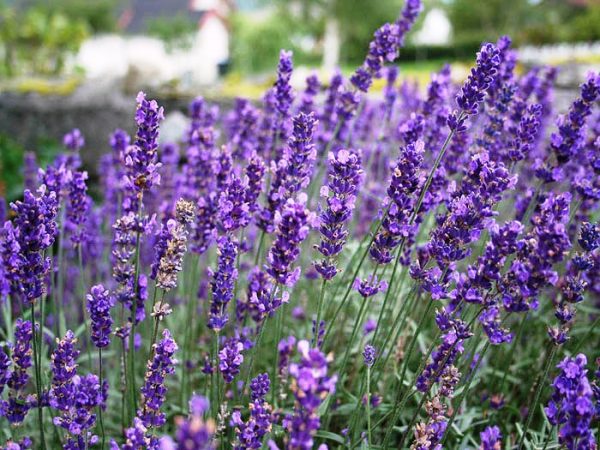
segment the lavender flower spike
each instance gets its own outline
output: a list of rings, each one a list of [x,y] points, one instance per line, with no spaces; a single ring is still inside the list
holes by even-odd
[[[235,282],[238,277],[238,272],[235,266],[237,255],[237,244],[228,236],[224,236],[218,239],[218,267],[216,272],[211,271],[210,275],[212,278],[211,284],[212,298],[210,309],[208,327],[217,332],[223,329],[228,320],[227,310],[227,306],[233,298]]]
[[[92,332],[91,339],[95,346],[99,348],[103,348],[109,345],[110,339],[111,329],[113,322],[111,315],[111,310],[114,305],[114,298],[110,295],[109,291],[100,284],[92,287],[90,292],[87,296],[87,308],[90,315]]]
[[[308,235],[309,231],[309,225],[313,220],[313,214],[308,211],[305,207],[307,197],[304,193],[298,196],[298,201],[288,200],[281,213],[276,212],[275,222],[277,223],[276,236],[275,240],[267,256],[267,272],[278,282],[287,286],[293,286],[299,278],[300,272],[300,268],[292,269],[292,266],[298,257],[300,252],[300,245]]]
[[[477,54],[476,66],[472,68],[469,76],[463,85],[456,99],[458,110],[455,110],[448,119],[448,125],[451,130],[458,132],[463,132],[466,130],[465,121],[468,116],[477,114],[479,108],[479,104],[484,100],[485,93],[492,83],[497,73],[500,62],[499,50],[494,44],[486,43]]]
[[[138,127],[133,144],[126,148],[125,153],[126,176],[125,179],[129,188],[133,189],[138,192],[144,191],[149,189],[154,185],[160,183],[160,176],[157,171],[160,166],[157,155],[158,145],[158,132],[159,124],[164,118],[164,111],[162,107],[159,107],[155,100],[147,100],[144,93],[140,92],[136,99],[138,103],[135,119]]]
[[[363,176],[360,153],[341,149],[336,154],[330,153],[328,157],[329,163],[328,185],[321,188],[321,196],[326,198],[327,207],[320,212],[319,219],[319,227],[322,237],[321,241],[316,248],[325,258],[315,264],[315,268],[325,280],[330,280],[337,274],[338,270],[335,263],[335,258],[342,250],[347,238],[348,232],[344,225],[351,219],[355,204],[356,196],[361,184]]]
[[[165,414],[159,411],[165,399],[166,391],[165,380],[168,375],[174,373],[176,361],[174,355],[178,348],[176,343],[171,336],[169,330],[165,329],[162,334],[162,339],[154,345],[154,355],[152,360],[148,362],[144,384],[141,388],[142,399],[140,409],[137,414],[145,427],[161,427],[165,422]]]

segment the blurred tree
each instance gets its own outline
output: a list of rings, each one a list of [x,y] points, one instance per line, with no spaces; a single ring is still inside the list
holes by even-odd
[[[71,20],[82,21],[86,23],[92,33],[110,32],[116,30],[116,15],[115,11],[119,0],[29,0],[32,6],[42,8],[51,13],[59,13],[65,16]]]
[[[188,48],[192,45],[194,36],[198,29],[197,23],[188,16],[180,14],[170,17],[162,17],[149,20],[147,26],[148,33],[164,41],[168,50],[172,50],[178,48]]]
[[[62,70],[66,56],[78,49],[81,43],[89,34],[89,26],[83,19],[73,19],[60,12],[40,6],[33,6],[26,9],[17,9],[6,4],[0,4],[0,22],[3,26],[0,32],[1,45],[4,51],[4,63],[7,75],[13,75],[19,71],[32,71],[36,73],[57,74]]]

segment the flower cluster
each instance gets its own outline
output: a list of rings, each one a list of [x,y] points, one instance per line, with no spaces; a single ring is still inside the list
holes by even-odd
[[[261,448],[264,437],[271,431],[273,419],[271,411],[271,406],[264,400],[270,388],[270,382],[267,374],[261,374],[252,380],[250,386],[252,403],[249,404],[250,416],[245,423],[239,410],[232,413],[232,424],[234,424],[237,441],[234,445],[234,449],[239,450],[256,449]]]
[[[209,273],[212,279],[211,283],[212,297],[208,326],[217,332],[223,329],[228,320],[227,307],[234,295],[234,288],[238,273],[235,265],[238,251],[236,243],[229,236],[224,236],[218,239],[218,264],[217,271],[213,273]]]
[[[331,280],[338,272],[335,262],[335,258],[342,250],[348,235],[346,224],[351,218],[355,205],[356,197],[359,190],[363,174],[360,153],[341,149],[335,154],[331,153],[328,155],[329,169],[327,186],[323,186],[320,195],[326,199],[327,208],[323,208],[319,216],[319,230],[323,238],[316,248],[325,258],[315,264],[315,268],[325,280]]]
[[[165,400],[166,393],[167,389],[165,384],[167,376],[174,373],[176,361],[174,355],[178,348],[169,331],[165,329],[162,334],[162,338],[158,343],[154,344],[153,351],[153,355],[147,365],[144,383],[141,389],[141,404],[138,412],[138,416],[144,427],[149,428],[162,426],[165,422],[165,415],[160,409]]]
[[[313,449],[314,435],[320,427],[320,420],[317,411],[326,396],[334,393],[337,380],[337,376],[328,376],[328,360],[322,352],[315,348],[311,348],[308,341],[303,340],[298,342],[297,347],[301,360],[297,363],[291,363],[289,367],[289,373],[293,379],[292,384],[292,389],[296,401],[294,414],[286,416],[283,424],[289,431],[289,437],[288,448]]]
[[[92,287],[87,297],[87,308],[90,315],[91,325],[91,339],[95,346],[99,348],[103,348],[109,346],[111,330],[113,322],[111,315],[111,310],[114,305],[114,300],[109,291],[99,284]]]
[[[580,354],[573,358],[567,357],[556,367],[560,369],[560,373],[552,382],[553,392],[552,397],[545,411],[551,424],[557,426],[559,430],[559,442],[569,449],[590,448],[595,448],[596,443],[592,426],[592,421],[595,415],[594,400],[592,389],[588,380],[586,367],[587,361],[585,355]]]
[[[219,370],[227,383],[231,383],[238,374],[239,374],[241,365],[244,360],[242,353],[244,346],[240,340],[236,339],[229,339],[222,348],[219,353]]]

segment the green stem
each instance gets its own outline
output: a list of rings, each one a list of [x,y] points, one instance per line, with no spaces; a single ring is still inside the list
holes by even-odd
[[[320,294],[317,305],[317,311],[315,327],[314,340],[314,346],[316,347],[318,344],[318,336],[320,328],[320,324],[322,311],[322,307],[326,288],[327,280],[323,278],[320,291]]]
[[[101,450],[104,450],[105,446],[105,430],[103,420],[103,405],[99,404],[98,409],[98,414],[99,422],[101,433]],[[99,380],[100,388],[102,391],[103,381],[102,355],[102,348],[98,348],[99,372]]]
[[[448,431],[450,430],[462,403],[468,393],[473,380],[481,362],[486,353],[488,349],[490,344],[488,339],[485,344],[485,345],[475,366],[469,373],[464,387],[454,409],[446,427],[444,435],[441,441],[442,447],[449,434]],[[467,371],[470,366],[476,354],[476,348],[475,346],[472,357],[467,367]]]
[[[517,344],[520,339],[524,329],[525,324],[527,320],[529,311],[524,314],[516,334],[503,362],[502,367],[504,371],[502,379],[500,385],[499,392],[502,392],[505,384],[506,380],[510,367],[510,363],[514,354],[515,349]]]
[[[368,365],[366,370],[367,376],[367,391],[366,408],[367,420],[368,442],[368,447],[370,450],[372,443],[371,419],[370,408],[370,374],[371,370]]]
[[[132,310],[131,327],[129,337],[129,348],[127,349],[128,361],[128,378],[130,401],[130,407],[129,412],[130,414],[129,421],[132,422],[137,410],[137,392],[135,378],[135,365],[134,348],[135,340],[136,322],[138,286],[139,281],[140,265],[141,230],[138,227],[142,220],[143,195],[141,192],[138,197],[138,208],[136,230],[135,270]]]
[[[553,344],[549,354],[547,352],[544,370],[542,376],[539,380],[536,389],[532,406],[529,410],[523,432],[519,441],[518,450],[522,449],[530,426],[534,416],[540,400],[542,391],[550,369],[552,365],[554,357],[559,347]]]
[[[46,446],[44,434],[43,411],[41,399],[42,398],[41,379],[41,372],[40,361],[38,353],[38,347],[35,318],[35,304],[32,300],[31,305],[32,337],[32,342],[34,357],[34,366],[35,379],[37,398],[38,422],[40,434],[41,449],[45,450]]]

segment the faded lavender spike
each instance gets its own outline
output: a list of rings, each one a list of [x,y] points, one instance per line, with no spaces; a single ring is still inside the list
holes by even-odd
[[[186,245],[188,234],[187,227],[194,218],[195,208],[193,203],[180,199],[176,204],[175,219],[170,219],[162,226],[157,247],[157,251],[152,269],[151,277],[155,279],[158,287],[167,291],[174,289],[177,285],[177,279],[178,273],[182,270],[183,258],[187,249]]]

